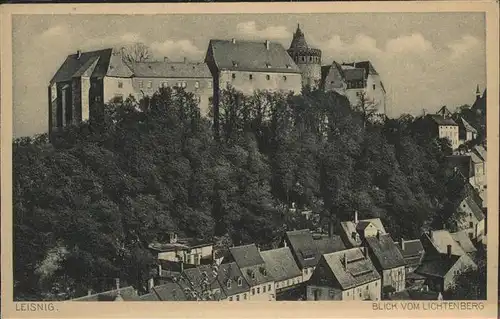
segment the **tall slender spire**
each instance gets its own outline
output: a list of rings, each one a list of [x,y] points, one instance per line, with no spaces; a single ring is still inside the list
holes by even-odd
[[[479,85],[477,85],[476,92],[476,100],[480,98],[481,94],[480,90],[479,89]]]

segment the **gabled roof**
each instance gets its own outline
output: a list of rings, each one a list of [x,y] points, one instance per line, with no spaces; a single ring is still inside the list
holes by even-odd
[[[93,301],[115,301],[119,300],[128,301],[139,301],[140,299],[135,290],[131,285],[127,287],[121,288],[95,294],[72,299],[72,301],[82,301],[86,302]]]
[[[269,49],[267,49],[265,41],[257,42],[253,41],[235,40],[234,43],[230,40],[210,40],[208,48],[206,61],[208,62],[210,54],[212,56],[216,67],[220,70],[251,71],[262,72],[273,72],[296,73],[301,73],[300,69],[296,65],[293,60],[281,44],[272,42],[269,43]]]
[[[477,145],[473,147],[472,151],[476,153],[482,160],[486,162],[487,158],[487,152],[485,148],[481,145]]]
[[[318,250],[321,255],[324,254],[345,250],[346,248],[340,236],[336,235],[332,235],[331,237],[327,235],[322,235],[317,237],[316,239],[314,233],[313,235],[314,243],[316,246]]]
[[[398,267],[405,266],[406,263],[403,256],[389,234],[369,237],[365,239],[375,259],[375,264],[384,270],[392,269]]]
[[[457,126],[457,123],[450,117],[443,117],[442,115],[434,114],[428,114],[427,116],[438,125],[441,126]]]
[[[444,278],[453,266],[457,263],[460,258],[465,256],[453,255],[449,256],[443,253],[436,255],[429,259],[424,260],[420,266],[415,270],[416,273],[421,275],[428,276]]]
[[[291,231],[286,232],[286,239],[289,243],[290,248],[292,252],[296,258],[297,263],[300,269],[303,269],[309,267],[315,267],[321,255],[320,254],[317,247],[314,243],[314,240],[311,233],[308,229],[299,230]]]
[[[467,196],[464,200],[466,204],[467,204],[478,221],[482,221],[485,217],[483,212],[482,210],[474,200],[469,196]]]
[[[264,260],[263,260],[257,247],[255,244],[251,244],[247,245],[234,247],[231,247],[229,250],[232,256],[238,267],[243,268],[251,266],[260,265],[264,265]]]
[[[452,238],[457,242],[459,243],[459,244],[466,253],[472,253],[477,251],[469,237],[467,232],[463,230],[453,233],[451,233]]]
[[[160,78],[211,78],[211,73],[206,63],[196,62],[180,62],[158,61],[153,62],[147,62],[131,63],[130,65],[135,77]]]
[[[365,78],[365,70],[360,68],[343,68],[343,73],[346,81],[363,81]]]
[[[412,240],[404,240],[404,244],[402,246],[401,242],[397,242],[396,244],[398,248],[402,254],[407,266],[414,267],[419,265],[424,255],[424,249],[420,239],[414,239]],[[404,250],[403,248],[404,245]]]
[[[462,117],[460,117],[460,120],[459,120],[463,126],[466,130],[467,131],[472,132],[477,134],[477,130]]]
[[[305,39],[305,38],[304,34],[300,28],[300,25],[298,25],[296,31],[293,36],[290,46],[290,49],[307,49],[308,47],[308,45]]]
[[[344,244],[352,246],[359,246],[361,243],[361,237],[358,241],[353,238],[353,233],[359,234],[359,230],[357,225],[362,225],[363,229],[371,223],[379,230],[381,234],[387,234],[387,233],[380,218],[373,218],[369,219],[358,220],[358,224],[356,224],[352,221],[344,221],[340,223],[342,231],[349,242]]]
[[[146,294],[140,296],[140,300],[143,301],[160,301],[160,300],[155,292],[150,292]]]
[[[184,290],[187,289],[187,285],[177,281],[175,282],[168,282],[162,285],[157,286],[153,287],[151,292],[155,293],[157,297],[160,301],[185,301],[189,299]]]
[[[346,290],[355,287],[377,280],[381,278],[369,258],[365,257],[361,249],[359,248],[352,248],[346,250],[323,255],[322,258],[330,269],[342,290]]]
[[[225,295],[230,296],[238,294],[249,291],[250,287],[248,283],[245,279],[240,269],[235,262],[220,264],[218,271],[218,279],[219,283],[222,288]],[[241,279],[241,286],[237,284],[240,277]],[[228,286],[229,279],[231,282],[230,286]]]
[[[363,69],[364,78],[366,79],[369,75],[378,75],[378,73],[375,69],[373,65],[370,61],[361,61],[357,62],[343,63],[342,65],[346,67],[352,67],[358,69]]]
[[[436,113],[436,114],[441,116],[444,117],[450,117],[452,116],[452,112],[446,107],[448,106],[442,106]]]
[[[264,259],[267,269],[275,281],[285,280],[297,277],[302,275],[301,271],[298,267],[294,259],[289,246],[265,251],[261,251],[262,258]]]
[[[261,264],[263,265],[258,265],[250,266],[243,268],[240,267],[243,276],[250,286],[252,287],[267,283],[274,281],[274,279],[267,267],[265,263]]]
[[[210,286],[210,289],[215,290],[219,289],[220,293],[215,294],[216,299],[224,299],[225,297],[220,285],[217,276],[216,278],[213,271],[211,265],[204,265],[184,270],[183,274],[188,281],[190,282],[192,287],[196,290],[201,290],[201,287],[203,287],[203,282],[206,277]]]
[[[422,234],[422,242],[427,241],[433,246],[429,247],[426,247],[426,252],[429,252],[428,256],[434,256],[437,254],[447,254],[448,245],[451,245],[451,254],[463,257],[464,263],[471,265],[476,265],[474,262],[464,250],[457,241],[454,240],[449,231],[445,230],[435,230],[430,232],[430,234],[426,233]]]

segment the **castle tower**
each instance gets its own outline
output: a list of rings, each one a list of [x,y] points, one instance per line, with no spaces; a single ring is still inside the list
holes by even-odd
[[[479,85],[477,85],[476,92],[476,101],[480,99],[481,95],[481,93],[479,89]]]
[[[321,50],[309,47],[305,39],[304,33],[300,30],[300,25],[298,25],[293,37],[290,47],[287,51],[302,72],[302,84],[311,86],[316,89],[319,85],[321,80]]]

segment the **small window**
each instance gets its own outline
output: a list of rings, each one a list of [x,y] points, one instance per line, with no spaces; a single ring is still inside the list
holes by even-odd
[[[474,226],[473,222],[469,222],[469,227],[471,228],[475,227]]]
[[[240,301],[240,297],[238,294],[236,297],[236,301]]]
[[[118,88],[123,88],[123,82],[122,81],[118,81]]]
[[[376,87],[376,86],[374,83],[372,87],[373,89],[374,91]]]
[[[234,80],[236,78],[236,74],[234,73],[232,73],[232,79]]]
[[[152,88],[152,81],[148,81],[148,88]]]
[[[95,99],[96,102],[101,102],[101,97],[100,96],[96,96]]]
[[[255,274],[253,271],[251,274],[251,278],[254,279],[255,279]]]
[[[212,82],[210,81],[206,84],[208,84],[208,88],[212,88]]]
[[[257,294],[260,294],[260,287],[257,287]]]
[[[233,297],[229,297],[229,301],[233,301]]]
[[[263,289],[263,293],[267,292],[266,291],[266,286],[264,284]]]
[[[247,298],[247,293],[244,293],[244,300],[248,299]]]
[[[139,88],[143,88],[143,81],[139,81],[138,84],[139,84]]]
[[[238,286],[240,286],[241,288],[242,284],[242,278],[238,278]]]
[[[230,289],[231,287],[231,280],[228,280],[227,283],[227,288]]]
[[[199,83],[197,80],[195,83],[195,88],[199,88]]]
[[[252,80],[253,79],[253,75],[251,74],[249,74],[249,80]]]
[[[271,291],[271,284],[268,284],[268,290]]]
[[[349,296],[349,290],[347,293],[347,296]]]
[[[255,295],[255,288],[252,288],[252,295]]]
[[[286,81],[287,79],[287,77],[285,76],[283,76],[283,80]]]
[[[270,80],[270,75],[266,75],[266,79],[269,80]]]
[[[378,282],[375,282],[375,286],[378,286]]]

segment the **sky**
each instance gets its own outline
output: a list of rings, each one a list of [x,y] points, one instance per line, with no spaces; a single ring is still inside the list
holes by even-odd
[[[299,23],[309,45],[322,50],[322,65],[329,64],[333,61],[346,62],[357,60],[370,60],[380,75],[387,91],[388,116],[395,117],[405,113],[419,115],[425,110],[432,113],[445,104],[453,109],[459,105],[474,103],[476,84],[483,90],[486,84],[485,23],[484,13],[318,13],[310,14],[228,14],[89,15],[13,15],[13,137],[29,136],[46,132],[48,128],[48,105],[47,88],[50,80],[68,55],[80,50],[84,51],[125,46],[138,41],[148,45],[156,58],[182,61],[185,56],[191,60],[203,60],[210,39],[224,39],[269,40],[282,43],[286,50],[289,46],[293,33]]]

